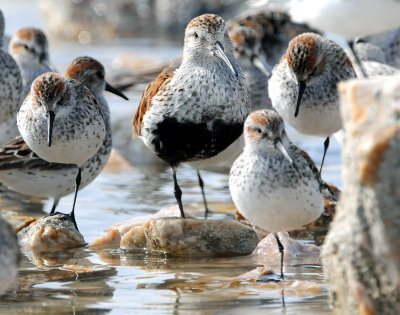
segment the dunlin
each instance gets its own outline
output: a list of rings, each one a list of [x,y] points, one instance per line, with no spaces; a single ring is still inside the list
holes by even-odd
[[[305,33],[294,38],[289,44],[288,50],[279,63],[273,70],[269,83],[269,93],[273,106],[282,117],[299,132],[305,134],[326,137],[324,145],[324,153],[321,165],[321,171],[329,142],[329,137],[342,127],[339,105],[337,83],[356,77],[350,60],[343,49],[337,44],[314,33]]]
[[[22,100],[22,80],[19,67],[10,54],[0,49],[0,145],[4,145],[18,134],[18,129],[16,123],[16,116]],[[0,43],[3,43],[2,30],[5,27],[1,27],[1,21],[5,20],[0,18]],[[2,12],[0,10],[0,16],[2,16]]]
[[[67,78],[55,73],[50,72],[41,75],[33,82],[31,91],[21,107],[17,117],[18,127],[23,138],[31,150],[41,158],[49,162],[72,164],[76,165],[78,171],[76,176],[74,201],[70,216],[76,226],[74,211],[77,194],[81,180],[81,166],[89,159],[96,154],[104,141],[106,133],[106,129],[99,104],[91,92],[82,84],[76,80]]]
[[[30,91],[32,82],[40,75],[44,73],[54,71],[49,64],[48,45],[48,41],[44,32],[36,28],[22,28],[13,35],[9,44],[9,49],[10,53],[20,67],[23,81],[24,90],[23,97],[25,97]]]
[[[18,270],[19,258],[20,254],[16,234],[13,228],[5,221],[0,217],[0,295],[10,287],[14,283]]]
[[[319,173],[310,157],[303,151],[298,148],[290,141],[285,132],[283,120],[274,110],[260,110],[251,113],[246,120],[244,127],[245,146],[243,152],[234,163],[230,173],[229,186],[234,203],[241,214],[253,224],[267,230],[275,235],[281,254],[281,275],[283,279],[283,260],[284,250],[277,233],[296,229],[318,218],[324,210],[324,200],[322,192],[322,184]]]
[[[242,72],[235,58],[233,45],[227,33],[223,19],[213,14],[206,14],[195,18],[189,23],[186,29],[182,64],[174,72],[167,68],[148,86],[143,95],[133,123],[133,134],[141,137],[145,144],[163,160],[171,166],[173,173],[175,196],[179,206],[182,218],[184,214],[181,198],[182,193],[179,187],[176,176],[176,168],[180,163],[205,159],[214,156],[226,148],[239,137],[242,132],[243,124],[250,108],[247,90]]]
[[[267,62],[264,54],[261,49],[261,44],[256,31],[248,27],[235,25],[228,33],[234,44],[235,52],[235,57],[242,69],[250,98],[251,107],[251,111],[263,108],[272,108],[268,93],[268,80],[272,69]],[[243,135],[242,135],[224,150],[213,157],[192,162],[188,164],[197,170],[200,186],[204,186],[199,170],[203,170],[228,174],[233,163],[242,151],[244,144]],[[206,205],[204,190],[202,188],[203,198]],[[206,217],[209,209],[206,206]]]
[[[53,198],[54,202],[50,213],[54,213],[59,201],[61,197],[68,195],[74,191],[73,187],[70,183],[74,180],[76,166],[71,164],[51,163],[42,159],[32,152],[21,136],[15,139],[10,143],[0,149],[0,180],[11,189],[27,195]],[[93,181],[101,172],[108,160],[112,146],[111,127],[110,114],[107,102],[103,95],[104,89],[127,99],[124,95],[105,82],[104,77],[105,73],[104,68],[101,63],[90,57],[77,57],[69,66],[66,71],[66,77],[77,80],[89,88],[95,97],[101,109],[102,116],[105,124],[106,133],[104,141],[97,153],[82,165],[82,181],[80,187],[81,189]]]

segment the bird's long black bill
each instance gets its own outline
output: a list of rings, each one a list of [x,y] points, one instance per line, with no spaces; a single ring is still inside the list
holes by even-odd
[[[306,87],[306,85],[303,81],[299,81],[298,84],[298,96],[297,100],[295,113],[294,116],[297,117],[298,115],[301,102],[302,96]]]
[[[48,128],[48,138],[47,143],[48,141],[48,146],[50,147],[52,143],[53,127],[55,117],[55,113],[53,111],[49,111],[46,113]]]
[[[120,91],[112,86],[108,83],[106,82],[105,90],[121,97],[125,99],[125,100],[129,100],[127,96],[125,95]]]
[[[236,76],[238,76],[238,72],[237,71],[232,64],[226,55],[223,48],[222,44],[218,41],[217,41],[214,46],[213,52],[215,56],[221,59],[230,69]]]
[[[292,156],[289,151],[290,150],[287,150],[283,144],[282,140],[279,137],[274,140],[274,145],[277,150],[281,152],[288,161],[293,165],[294,165],[294,160]]]

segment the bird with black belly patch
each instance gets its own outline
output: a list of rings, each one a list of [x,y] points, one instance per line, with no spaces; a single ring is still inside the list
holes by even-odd
[[[174,189],[176,199],[183,218],[184,214],[181,197],[182,193],[179,187],[176,175],[176,169],[180,163],[206,159],[214,156],[225,149],[241,135],[244,121],[250,110],[250,102],[242,71],[235,58],[233,44],[227,33],[224,20],[219,16],[212,14],[206,14],[195,18],[188,24],[185,33],[182,64],[174,71],[167,68],[148,86],[143,95],[133,123],[133,130],[134,136],[139,136],[150,149],[159,157],[170,165],[173,171]]]

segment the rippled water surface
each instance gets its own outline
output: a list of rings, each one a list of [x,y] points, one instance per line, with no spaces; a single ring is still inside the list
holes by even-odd
[[[326,289],[324,285],[320,263],[304,258],[287,262],[285,266],[286,280],[280,283],[268,282],[228,282],[228,278],[240,275],[257,267],[257,263],[250,257],[197,259],[168,257],[164,255],[153,255],[143,252],[125,254],[118,251],[95,252],[82,248],[64,253],[60,256],[23,257],[15,290],[0,298],[0,313],[68,313],[85,311],[89,313],[192,314],[277,314],[320,314],[329,313]],[[167,169],[155,170],[136,165],[123,171],[103,172],[94,182],[79,193],[76,212],[79,228],[88,244],[99,237],[110,225],[133,217],[146,215],[175,204],[171,172]],[[179,54],[180,48],[178,43],[162,43],[149,40],[134,40],[98,46],[86,46],[68,43],[50,43],[51,60],[61,72],[75,56],[88,55],[101,61],[109,68],[112,58],[122,51],[129,51],[143,57],[169,59]],[[212,211],[211,218],[233,218],[234,208],[229,193],[227,175],[203,172],[208,200]],[[195,171],[184,165],[177,173],[183,192],[183,201],[187,210],[201,216],[204,209]],[[12,194],[1,194],[1,208],[22,214],[38,217],[46,214],[52,205],[50,200],[26,200]],[[131,131],[131,121],[141,95],[141,88],[128,92],[129,103],[107,94],[113,117],[121,119],[128,138]],[[340,186],[340,147],[333,139],[325,163],[323,176],[326,180]],[[300,136],[289,128],[289,136],[319,164],[323,149],[323,139]],[[15,15],[27,1],[7,1],[5,10],[6,19]],[[96,271],[80,276],[66,268],[59,268],[64,265],[96,266]],[[12,33],[17,26],[33,25],[41,21],[34,13],[31,21],[28,16],[25,24],[14,19],[6,29],[6,33]],[[61,199],[58,210],[62,212],[69,212],[72,202],[72,195]],[[278,270],[278,261],[271,268]]]

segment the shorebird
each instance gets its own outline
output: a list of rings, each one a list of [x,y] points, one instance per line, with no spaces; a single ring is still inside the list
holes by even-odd
[[[272,67],[268,64],[265,56],[261,49],[261,44],[259,39],[258,39],[256,31],[248,27],[235,27],[228,32],[228,33],[234,44],[235,52],[235,57],[242,69],[250,98],[251,107],[251,111],[268,108],[268,109],[272,109],[271,101],[270,101],[268,93],[268,80],[271,75]]]
[[[324,144],[324,152],[320,170],[322,169],[326,153],[329,146],[329,137],[342,127],[339,105],[339,99],[337,86],[338,82],[347,80],[355,77],[355,73],[350,60],[343,49],[337,44],[315,33],[304,33],[294,38],[289,44],[288,50],[279,63],[273,70],[269,83],[269,94],[273,106],[282,117],[299,132],[305,134],[326,137]]]
[[[60,198],[72,193],[74,189],[71,183],[74,179],[76,166],[71,164],[52,163],[40,158],[30,149],[21,136],[19,136],[6,146],[0,148],[0,181],[13,190],[27,195],[51,198],[54,200],[50,214],[54,213]],[[103,95],[104,90],[109,91],[126,99],[127,97],[107,83],[104,78],[105,74],[104,68],[101,63],[94,59],[89,57],[78,57],[68,66],[65,76],[71,79],[76,79],[86,86],[94,95],[101,109],[101,113],[105,124],[106,135],[103,143],[97,153],[82,165],[82,181],[80,187],[82,189],[94,180],[100,173],[108,161],[112,146],[111,124],[110,115],[108,104]]]
[[[272,67],[268,64],[265,56],[261,49],[261,44],[256,32],[254,29],[244,26],[239,26],[235,25],[227,32],[234,44],[235,53],[235,57],[242,69],[250,98],[251,111],[263,108],[271,109],[272,107],[268,92],[268,80],[271,74]],[[200,187],[202,188],[203,200],[206,206],[206,210],[205,217],[207,218],[209,211],[204,193],[203,182],[199,171],[203,170],[228,174],[233,163],[242,151],[244,145],[243,134],[238,139],[233,142],[230,146],[215,156],[207,159],[187,163],[197,170]]]
[[[325,184],[321,181],[320,174],[310,157],[306,153],[295,146],[287,136],[284,127],[283,119],[274,110],[260,110],[251,113],[246,120],[244,127],[245,146],[243,152],[234,163],[231,170],[229,180],[229,186],[233,201],[241,214],[253,224],[275,234],[281,255],[281,276],[283,280],[283,263],[284,249],[277,233],[296,229],[317,219],[324,210],[324,199],[322,191]]]
[[[184,219],[184,214],[181,197],[182,193],[177,181],[176,169],[180,163],[205,159],[214,156],[225,149],[237,139],[242,132],[243,124],[250,108],[247,90],[241,69],[234,56],[233,44],[227,33],[224,20],[220,17],[212,14],[206,14],[195,18],[189,23],[186,29],[182,64],[174,71],[167,68],[147,87],[143,95],[133,122],[133,135],[141,137],[145,144],[172,168],[174,183],[174,193],[180,209],[181,215]]]
[[[362,37],[394,29],[400,27],[400,2],[396,0],[338,0],[334,1],[328,0],[253,0],[249,2],[258,7],[262,6],[274,10],[279,10],[288,13],[294,22],[307,24],[311,27],[323,32],[337,35],[346,40],[364,76],[367,76],[357,55],[354,50],[354,44],[356,39]]]
[[[31,89],[32,82],[41,74],[54,71],[49,63],[48,44],[47,38],[44,32],[36,28],[22,28],[13,35],[9,44],[9,51],[12,56],[20,67],[24,88],[23,97],[24,99]]]
[[[20,253],[18,245],[18,241],[14,230],[7,222],[2,219],[0,214],[0,295],[10,287],[14,283],[18,270],[19,261],[20,257]]]
[[[300,34],[306,32],[315,32],[317,31],[303,24],[294,23],[287,14],[280,12],[275,12],[269,11],[267,12],[261,11],[246,13],[233,19],[229,20],[229,31],[237,27],[242,26],[249,27],[255,30],[260,41],[263,52],[267,58],[268,62],[272,65],[277,64],[287,48],[288,44],[291,39]]]
[[[77,228],[74,212],[77,194],[81,180],[81,170],[84,163],[98,152],[105,139],[106,129],[99,104],[91,92],[77,80],[66,78],[58,74],[50,72],[41,75],[33,82],[31,91],[21,107],[17,117],[18,127],[23,138],[30,149],[41,158],[49,162],[57,163],[74,164],[78,169],[75,182],[75,192],[73,204],[70,214],[71,219]]]
[[[0,50],[0,145],[4,145],[18,134],[18,129],[16,123],[16,118],[22,99],[22,80],[19,67],[11,55],[1,49]],[[0,9],[0,43],[3,43],[4,20],[2,12]]]

